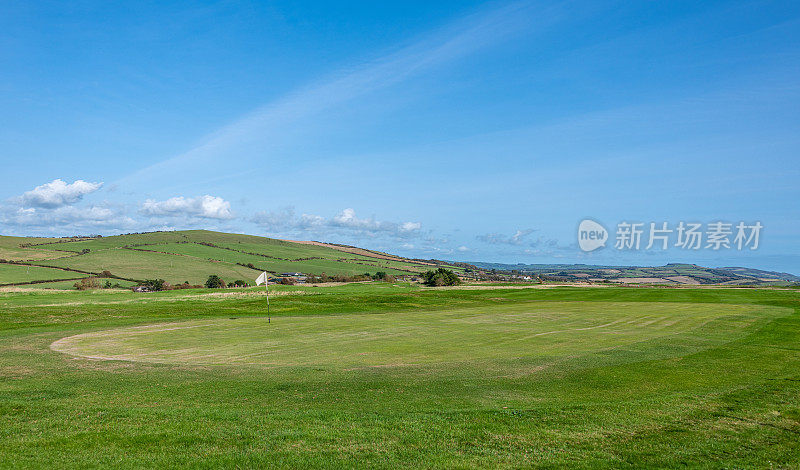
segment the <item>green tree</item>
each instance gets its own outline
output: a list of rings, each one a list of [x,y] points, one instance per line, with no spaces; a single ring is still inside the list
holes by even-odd
[[[217,275],[210,275],[205,283],[205,288],[222,288],[226,287],[225,282]]]
[[[431,270],[422,274],[423,284],[434,287],[435,286],[451,286],[460,284],[461,282],[457,275],[453,271],[443,268],[439,268],[435,271]]]
[[[148,279],[143,282],[142,285],[147,287],[151,291],[160,291],[164,290],[165,286],[165,281],[162,279]]]

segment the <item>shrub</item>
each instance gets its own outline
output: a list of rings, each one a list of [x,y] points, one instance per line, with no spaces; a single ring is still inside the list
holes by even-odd
[[[172,288],[174,290],[187,289],[202,288],[205,286],[201,285],[190,285],[187,281],[186,283],[174,285]]]
[[[226,283],[217,275],[210,275],[205,283],[205,288],[222,288],[226,287]]]
[[[239,279],[239,280],[234,281],[232,285],[236,287],[248,287],[248,284],[243,280]]]
[[[374,274],[371,278],[372,280],[388,282],[392,283],[396,281],[395,277],[391,275],[388,275],[386,272],[380,271]]]
[[[75,283],[74,286],[77,290],[83,290],[96,289],[100,288],[100,284],[96,278],[85,278]]]
[[[294,285],[295,283],[294,279],[287,277],[283,277],[279,279],[278,283],[284,285]]]
[[[452,271],[443,268],[439,268],[435,271],[431,270],[422,274],[423,284],[430,286],[451,286],[460,284],[460,280],[456,274]]]
[[[151,279],[143,281],[140,285],[147,287],[151,291],[160,291],[164,290],[168,286],[163,279]]]
[[[97,277],[104,278],[109,278],[113,277],[112,273],[110,271],[106,270],[105,270]]]

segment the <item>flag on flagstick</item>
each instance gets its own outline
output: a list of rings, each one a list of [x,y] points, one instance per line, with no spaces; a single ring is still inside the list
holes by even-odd
[[[268,318],[268,323],[271,323],[270,311],[269,307],[268,284],[268,277],[266,272],[262,272],[257,278],[255,282],[257,286],[262,284],[265,284],[267,302]]]

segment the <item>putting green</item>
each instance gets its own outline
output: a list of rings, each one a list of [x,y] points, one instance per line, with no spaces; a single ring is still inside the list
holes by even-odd
[[[252,365],[270,367],[313,367],[327,369],[346,369],[408,367],[476,367],[499,374],[522,374],[536,372],[559,362],[584,360],[621,362],[684,355],[743,337],[763,323],[787,313],[785,309],[747,305],[630,302],[538,302],[506,303],[498,301],[496,305],[479,309],[414,313],[367,314],[279,317],[268,323],[266,318],[206,319],[114,329],[71,336],[56,341],[50,347],[56,351],[87,358],[187,365]]]

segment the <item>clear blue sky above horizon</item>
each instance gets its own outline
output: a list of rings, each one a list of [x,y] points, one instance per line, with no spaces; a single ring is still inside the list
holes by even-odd
[[[0,157],[4,184],[0,190],[0,234],[61,235],[199,228],[353,244],[415,257],[520,263],[660,264],[685,261],[712,266],[738,265],[800,273],[800,4],[791,1],[345,2],[185,2],[11,1],[0,4]],[[743,222],[764,224],[757,250],[603,249],[586,254],[577,247],[576,228],[583,218],[598,220],[613,233],[618,222]]]

